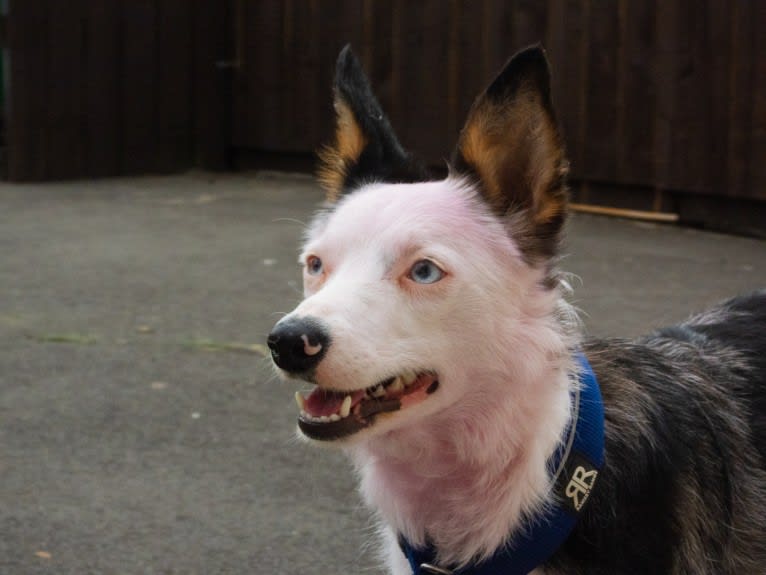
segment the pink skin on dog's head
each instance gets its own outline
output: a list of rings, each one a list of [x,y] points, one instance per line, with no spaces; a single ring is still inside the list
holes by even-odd
[[[345,198],[331,214],[320,219],[311,231],[302,256],[303,261],[320,258],[322,268],[320,274],[308,267],[304,271],[306,300],[293,312],[298,316],[318,317],[328,327],[333,343],[313,375],[318,386],[339,391],[350,391],[367,387],[404,371],[434,371],[442,378],[455,370],[449,364],[465,353],[476,354],[472,349],[477,343],[454,337],[450,328],[477,323],[477,329],[493,331],[492,316],[483,316],[476,306],[485,299],[489,281],[498,290],[504,282],[497,269],[505,270],[510,275],[523,274],[525,269],[520,253],[498,219],[491,215],[474,191],[462,182],[449,179],[442,182],[400,185],[372,185]],[[424,260],[432,261],[442,273],[440,280],[427,284],[417,283],[410,275],[414,265]],[[443,358],[434,352],[441,349],[447,351]]]
[[[351,393],[403,372],[434,371],[440,383],[438,390],[392,413],[380,414],[372,425],[338,442],[350,449],[361,473],[363,494],[401,532],[417,545],[428,536],[464,553],[448,559],[462,562],[492,550],[507,537],[509,516],[519,518],[540,503],[548,488],[545,459],[555,448],[569,415],[569,342],[556,319],[561,294],[545,286],[546,270],[527,265],[504,222],[490,212],[475,190],[464,181],[450,179],[422,184],[370,185],[343,199],[331,213],[321,215],[310,229],[301,259],[320,258],[322,270],[304,270],[306,298],[292,314],[320,318],[333,340],[314,373],[314,382],[321,388]],[[488,464],[506,480],[527,487],[511,497],[488,490],[489,477],[475,472]],[[438,282],[417,284],[409,275],[413,265],[424,258],[435,262],[444,273]],[[453,515],[483,526],[480,543],[468,541],[464,522],[454,522]],[[473,505],[457,510],[444,503],[454,497],[456,502],[468,494]]]

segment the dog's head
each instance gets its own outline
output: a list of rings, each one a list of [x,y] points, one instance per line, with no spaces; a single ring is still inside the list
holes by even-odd
[[[278,322],[267,339],[275,362],[284,375],[316,385],[308,396],[298,394],[300,431],[309,438],[319,440],[363,440],[413,425],[427,418],[448,418],[470,405],[491,403],[499,382],[528,381],[529,372],[542,369],[540,357],[564,352],[555,341],[554,308],[558,300],[553,265],[566,212],[566,163],[550,99],[548,64],[542,48],[533,47],[516,54],[472,106],[451,161],[449,177],[430,182],[426,172],[403,150],[373,93],[358,61],[347,46],[337,61],[335,92],[337,127],[335,143],[321,153],[320,180],[327,191],[328,205],[310,225],[302,254],[305,299],[294,311]]]

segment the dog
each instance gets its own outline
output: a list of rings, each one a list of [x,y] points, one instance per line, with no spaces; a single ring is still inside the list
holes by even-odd
[[[320,178],[328,200],[309,226],[301,257],[305,299],[275,325],[267,340],[279,373],[314,385],[310,394],[297,393],[299,435],[315,443],[336,445],[348,452],[358,472],[362,497],[381,518],[384,561],[392,574],[700,574],[764,574],[766,566],[766,290],[735,298],[677,325],[635,340],[596,340],[582,337],[576,312],[568,302],[568,281],[557,265],[567,209],[567,162],[551,99],[549,66],[544,50],[536,45],[515,54],[471,107],[444,180],[436,180],[401,146],[348,45],[338,56],[335,84],[336,133],[334,143],[320,152]]]

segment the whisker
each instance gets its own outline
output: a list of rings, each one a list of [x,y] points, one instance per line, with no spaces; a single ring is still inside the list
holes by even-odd
[[[292,223],[297,224],[303,227],[307,227],[307,223],[300,220],[293,218],[281,217],[272,220],[272,223]]]

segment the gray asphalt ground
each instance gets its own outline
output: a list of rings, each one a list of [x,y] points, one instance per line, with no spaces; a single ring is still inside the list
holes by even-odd
[[[262,344],[273,322],[300,299],[299,271],[295,261],[303,225],[321,196],[313,182],[305,177],[270,174],[220,175],[194,173],[181,176],[37,185],[0,185],[0,574],[259,574],[314,575],[379,574],[371,547],[373,524],[355,494],[351,469],[338,452],[304,446],[294,439],[294,389],[274,378]],[[578,276],[574,300],[583,311],[588,331],[597,335],[634,335],[678,319],[724,297],[766,285],[766,242],[670,227],[578,215],[572,220],[564,267]]]

